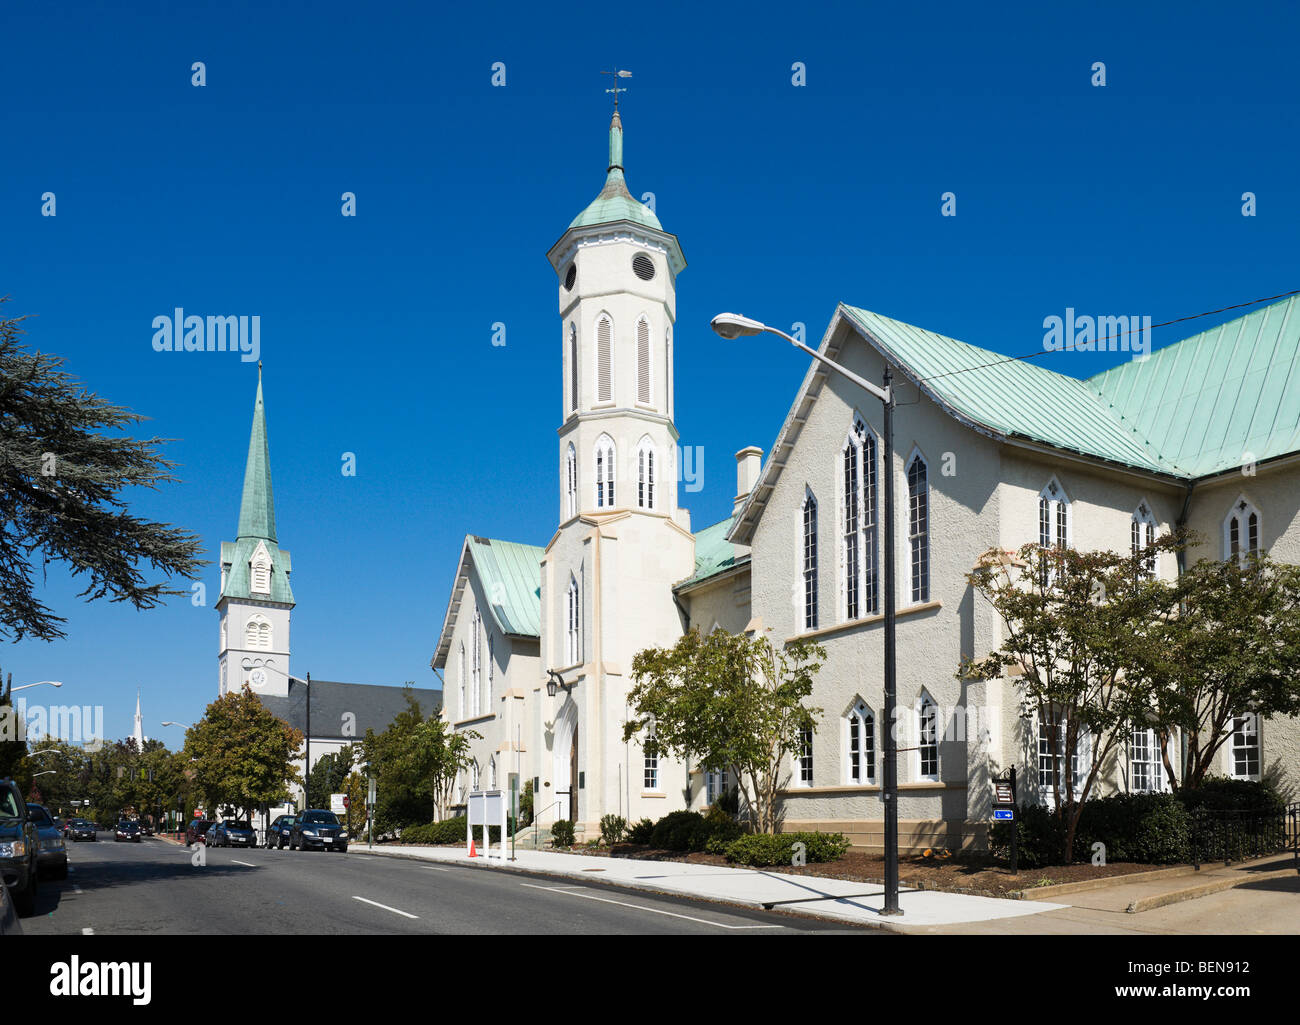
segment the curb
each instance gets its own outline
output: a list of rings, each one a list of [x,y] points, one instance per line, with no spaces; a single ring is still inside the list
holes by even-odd
[[[1138,914],[1170,905],[1187,901],[1225,891],[1258,881],[1291,877],[1296,875],[1294,869],[1281,869],[1248,877],[1236,878],[1230,877],[1199,885],[1139,899],[1130,903],[1126,910],[1130,914]]]
[[[1197,869],[1192,866],[1174,866],[1170,868],[1128,873],[1104,877],[1093,880],[1084,880],[1041,887],[1031,887],[1014,892],[1014,899],[1037,900],[1049,900],[1053,897],[1145,881],[1176,877],[1197,873]]]

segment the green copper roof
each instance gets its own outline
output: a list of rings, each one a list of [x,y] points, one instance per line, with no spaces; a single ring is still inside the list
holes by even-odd
[[[1188,476],[1199,477],[1300,450],[1300,297],[1292,297],[1156,351],[1145,362],[1129,361],[1089,379],[1088,383],[1116,417],[1146,438]]]
[[[1182,476],[1184,471],[1138,430],[1111,411],[1088,382],[1053,372],[1024,360],[1008,360],[1005,355],[961,342],[863,309],[840,306],[851,322],[872,338],[891,361],[915,377],[924,392],[959,418],[988,434],[1021,437],[1071,451],[1159,473]]]
[[[237,534],[238,538],[255,537],[274,542],[276,538],[275,523],[268,441],[262,391],[261,368],[259,362],[259,376],[246,467]]]
[[[279,548],[275,543],[258,538],[242,538],[234,542],[222,542],[221,547],[221,563],[225,581],[220,598],[236,598],[248,600],[277,602],[291,605],[295,603],[289,580],[292,569],[290,552]],[[265,544],[271,561],[270,584],[270,594],[254,594],[251,589],[250,564],[259,544]]]
[[[702,529],[694,534],[695,546],[695,569],[691,576],[675,585],[675,589],[688,588],[747,561],[748,554],[737,555],[736,546],[727,540],[727,535],[735,521],[734,515]]]
[[[475,537],[471,541],[469,550],[493,614],[504,633],[540,637],[540,562],[544,555],[544,549],[532,545]]]
[[[625,220],[661,231],[662,227],[654,212],[634,198],[628,190],[625,182],[622,153],[622,128],[620,116],[615,110],[609,130],[609,162],[605,185],[594,201],[585,208],[569,225],[570,229]]]

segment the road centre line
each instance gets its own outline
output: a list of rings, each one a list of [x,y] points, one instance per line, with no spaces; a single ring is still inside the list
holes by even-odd
[[[738,930],[783,929],[784,925],[777,924],[765,925],[731,925],[677,913],[662,910],[597,896],[574,889],[522,883],[522,886],[618,905],[633,909],[691,921],[725,929]]]
[[[419,916],[364,898],[359,896],[353,895],[352,899],[360,901],[406,917],[409,919],[417,919]]]
[[[232,858],[232,863],[249,867],[258,867],[254,864],[245,862],[237,860]]]

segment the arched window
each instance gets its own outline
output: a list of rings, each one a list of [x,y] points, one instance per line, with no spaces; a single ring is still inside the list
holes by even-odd
[[[1239,497],[1230,511],[1224,523],[1224,559],[1242,562],[1249,556],[1259,554],[1260,548],[1261,522],[1259,511],[1244,497]]]
[[[1039,494],[1039,545],[1046,549],[1063,549],[1069,546],[1072,528],[1069,498],[1056,478],[1052,478]],[[1041,584],[1045,587],[1050,583],[1055,570],[1049,570],[1046,561],[1042,568]]]
[[[569,326],[568,349],[569,373],[569,412],[576,411],[579,403],[578,350],[576,325],[571,322]]]
[[[567,595],[567,664],[571,666],[579,663],[581,657],[580,644],[580,635],[581,613],[579,586],[576,577],[571,574]]]
[[[616,452],[612,439],[607,435],[602,434],[595,444],[595,504],[598,509],[615,507],[615,474]]]
[[[638,320],[637,327],[638,402],[647,405],[652,404],[651,359],[650,346],[650,325],[648,319],[643,316]]]
[[[801,510],[802,528],[802,570],[804,589],[804,626],[806,630],[816,629],[818,625],[817,540],[817,503],[812,491],[807,489]]]
[[[1139,573],[1142,579],[1154,580],[1156,576],[1157,561],[1154,546],[1156,535],[1156,523],[1148,505],[1144,500],[1133,514],[1131,521],[1131,554],[1137,560],[1140,556]]]
[[[475,760],[471,762],[471,789],[477,792],[480,788],[480,767],[478,762]]]
[[[638,479],[637,504],[639,508],[651,509],[655,508],[655,454],[653,442],[646,436],[639,445],[637,455]]]
[[[481,645],[482,623],[480,611],[476,607],[471,623],[472,634],[471,639],[472,666],[471,677],[470,713],[473,718],[481,713],[482,674],[482,652]]]
[[[928,468],[919,452],[914,454],[908,466],[907,475],[909,502],[910,590],[912,604],[930,601],[930,589],[929,568],[930,564]]]
[[[271,564],[269,556],[263,546],[259,545],[258,549],[250,562],[250,591],[257,594],[270,594],[270,584]]]
[[[665,331],[665,379],[667,395],[668,414],[671,419],[673,413],[673,369],[672,346],[672,329],[670,325]]]
[[[860,417],[855,417],[854,424],[842,451],[843,529],[844,615],[846,619],[856,619],[863,615],[876,615],[879,611],[877,528],[876,520],[877,492],[876,440]]]
[[[494,680],[494,664],[495,660],[494,643],[494,639],[489,635],[488,642],[487,671],[487,695],[490,703],[492,696],[492,688]]]
[[[497,774],[497,767],[494,754],[489,760],[488,785],[489,790],[496,790],[498,785]]]
[[[245,648],[255,650],[270,650],[272,646],[272,626],[266,618],[260,615],[254,615],[248,619],[245,629]]]
[[[918,778],[931,781],[939,781],[939,750],[938,741],[939,735],[937,707],[928,694],[923,694],[918,706]]]
[[[466,700],[466,682],[467,674],[465,646],[463,641],[459,644],[458,661],[458,706],[462,719],[469,718]]]
[[[603,314],[598,318],[596,333],[596,358],[597,402],[612,402],[612,322],[608,314]]]
[[[847,716],[847,737],[846,782],[850,784],[867,784],[875,782],[875,731],[874,714],[860,699],[851,707]]]
[[[797,772],[795,778],[799,786],[812,786],[814,781],[813,748],[813,729],[805,728],[800,731],[798,746],[796,750],[796,764]]]
[[[577,471],[576,450],[574,444],[569,443],[566,454],[566,502],[567,516],[571,517],[577,514]]]

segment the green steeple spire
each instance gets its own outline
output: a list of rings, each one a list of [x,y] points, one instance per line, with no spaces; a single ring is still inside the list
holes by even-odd
[[[261,364],[259,360],[259,377],[243,488],[237,538],[258,538],[276,542],[276,534],[268,442],[262,389]]]
[[[569,227],[573,228],[625,220],[661,231],[662,227],[656,215],[646,206],[635,199],[629,191],[626,183],[623,164],[623,129],[619,113],[616,109],[612,117],[609,130],[609,159],[605,184],[595,200],[572,221]]]

